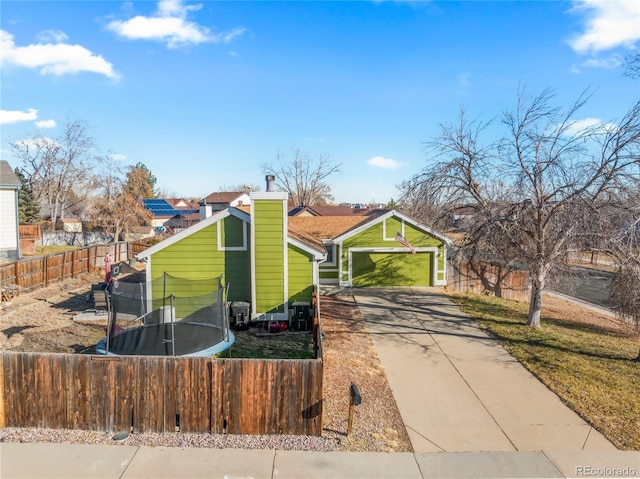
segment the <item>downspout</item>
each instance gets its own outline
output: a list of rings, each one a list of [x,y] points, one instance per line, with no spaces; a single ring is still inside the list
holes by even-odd
[[[17,255],[16,259],[19,260],[21,259],[20,243],[19,224],[19,190],[20,189],[16,188],[15,201],[16,227],[17,225],[16,232],[16,255]]]

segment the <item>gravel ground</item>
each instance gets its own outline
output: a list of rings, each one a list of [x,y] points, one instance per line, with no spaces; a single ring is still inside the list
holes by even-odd
[[[76,444],[113,444],[182,447],[264,449],[312,451],[334,451],[411,452],[410,442],[386,378],[363,320],[352,296],[337,293],[321,297],[324,365],[323,395],[324,399],[323,418],[324,422],[323,435],[319,437],[276,435],[255,436],[172,433],[155,433],[131,434],[122,441],[113,440],[113,434],[91,431],[26,428],[0,428],[0,442],[50,442]],[[9,308],[0,311],[0,348],[19,351],[63,352],[70,353],[86,351],[95,340],[96,328],[101,329],[102,325],[77,323],[72,316],[88,308],[85,298],[90,289],[87,285],[101,280],[99,274],[67,281],[15,298]],[[357,384],[362,395],[362,404],[354,408],[352,434],[347,438],[349,403],[349,388],[351,383]]]

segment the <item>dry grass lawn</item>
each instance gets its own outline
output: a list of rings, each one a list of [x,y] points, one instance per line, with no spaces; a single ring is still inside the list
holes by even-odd
[[[452,294],[451,298],[468,314],[479,319],[480,325],[500,340],[506,349],[555,393],[570,407],[602,433],[619,449],[640,450],[640,362],[635,361],[640,345],[638,334],[605,314],[549,296],[544,297],[541,327],[537,330],[526,325],[528,304],[479,295]]]

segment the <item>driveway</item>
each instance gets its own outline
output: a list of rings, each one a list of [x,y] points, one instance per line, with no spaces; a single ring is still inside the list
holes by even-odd
[[[508,354],[498,342],[487,335],[437,288],[405,288],[369,288],[353,289],[353,293],[370,333],[411,440],[415,452],[517,451],[564,450],[616,450],[612,444],[564,404],[517,361]],[[376,399],[363,397],[363,401]]]

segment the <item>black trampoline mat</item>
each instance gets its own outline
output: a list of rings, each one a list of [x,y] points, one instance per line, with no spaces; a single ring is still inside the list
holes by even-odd
[[[110,338],[108,352],[119,355],[135,355],[174,356],[174,351],[170,340],[172,336],[172,329],[175,336],[175,356],[181,356],[196,353],[207,349],[225,340],[221,327],[199,323],[178,322],[172,323],[146,325],[141,327],[123,330]]]

